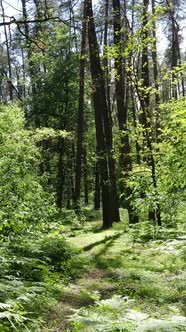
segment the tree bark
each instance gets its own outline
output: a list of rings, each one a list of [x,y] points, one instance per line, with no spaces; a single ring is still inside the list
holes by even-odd
[[[99,54],[99,49],[95,29],[91,0],[86,0],[87,4],[88,33],[89,43],[90,65],[93,87],[92,91],[94,106],[95,118],[97,147],[99,163],[101,180],[102,198],[103,222],[103,228],[110,228],[114,220],[114,211],[113,207],[114,203],[112,187],[111,182],[111,178],[113,175],[110,165],[109,161],[112,156],[112,131],[111,124],[106,97],[105,87],[104,76],[101,66]],[[119,216],[119,210],[118,213]]]
[[[84,3],[83,17],[82,34],[81,46],[80,65],[80,72],[79,77],[80,75],[79,86],[79,95],[78,116],[77,141],[76,163],[75,185],[75,204],[77,209],[81,208],[80,207],[80,193],[81,189],[82,167],[83,150],[84,132],[84,81],[85,77],[86,51],[86,36],[87,32],[86,11],[87,11],[86,6],[86,0]]]
[[[64,145],[63,138],[59,138],[58,147],[59,154],[58,167],[57,182],[58,180],[57,187],[57,206],[60,210],[62,209],[63,199],[63,191],[65,178],[64,169],[64,162],[63,158],[64,154]]]
[[[119,125],[121,145],[120,150],[120,159],[121,175],[119,176],[124,176],[123,185],[121,189],[124,193],[124,205],[127,209],[129,214],[129,222],[134,223],[138,222],[138,217],[135,211],[132,206],[132,202],[130,199],[131,193],[131,189],[127,184],[127,180],[129,176],[129,173],[132,169],[132,161],[130,151],[130,147],[127,123],[128,112],[127,103],[125,103],[125,93],[124,89],[126,89],[123,72],[122,53],[122,46],[121,27],[120,4],[120,0],[113,0],[113,15],[114,37],[114,44],[116,48],[117,53],[117,57],[115,59],[115,65],[116,75],[115,82],[117,110],[118,121]]]
[[[100,180],[100,175],[99,164],[98,160],[96,160],[95,169],[95,184],[94,201],[94,210],[99,210],[101,206],[100,203],[101,199],[101,195]]]
[[[158,65],[157,46],[157,38],[156,33],[157,27],[156,29],[155,14],[155,0],[152,0],[151,5],[152,6],[153,24],[152,34],[153,38],[153,48],[152,52],[153,70],[154,81],[155,91],[155,141],[157,142],[160,138],[160,118],[159,109],[160,99],[159,92],[158,73]]]
[[[12,76],[12,66],[11,62],[10,53],[8,37],[7,27],[4,24],[4,29],[5,41],[7,57],[8,69],[8,78],[7,82],[8,84],[9,96],[10,100],[13,100],[13,93]],[[5,14],[3,5],[2,0],[1,0],[0,4],[1,4],[2,15],[3,19],[3,24],[5,21]]]
[[[148,31],[147,27],[148,19],[148,10],[149,0],[143,0],[143,10],[142,33],[142,45],[143,45],[142,49],[141,72],[141,77],[143,81],[143,88],[140,99],[141,107],[141,123],[143,127],[144,141],[147,147],[148,154],[146,160],[147,164],[151,169],[151,174],[153,187],[157,195],[156,166],[153,153],[153,148],[152,144],[153,138],[153,129],[151,124],[150,103],[150,96],[148,88],[150,87],[149,70],[148,47],[148,42],[147,44],[148,36]],[[158,225],[161,226],[160,206],[158,201],[157,203],[157,208],[149,210],[149,219],[152,220],[157,221]]]

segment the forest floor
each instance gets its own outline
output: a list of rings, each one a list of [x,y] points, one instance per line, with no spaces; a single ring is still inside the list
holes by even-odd
[[[98,231],[101,225],[99,221],[87,223],[82,230],[66,230],[66,238],[71,244],[81,250],[80,254],[87,263],[87,271],[74,282],[70,283],[64,290],[61,300],[51,316],[51,323],[45,331],[65,332],[69,331],[78,332],[93,332],[100,331],[121,332],[142,331],[181,332],[186,331],[186,271],[185,267],[186,257],[186,236],[169,231],[151,235],[145,228],[139,231],[137,227],[129,232],[122,223],[115,224],[113,229]]]

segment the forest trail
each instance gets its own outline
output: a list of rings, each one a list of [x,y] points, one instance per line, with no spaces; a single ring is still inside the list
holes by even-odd
[[[159,239],[152,239],[148,241],[141,238],[135,239],[136,235],[136,231],[127,233],[122,224],[116,224],[112,229],[98,232],[95,231],[95,226],[90,226],[86,229],[68,234],[68,241],[81,250],[81,254],[87,261],[87,270],[79,279],[65,287],[63,295],[52,320],[56,322],[56,328],[49,331],[62,332],[70,331],[77,332],[109,331],[113,332],[118,331],[140,331],[169,331],[186,331],[186,286],[185,282],[186,278],[185,262],[186,242],[185,237],[174,239],[172,234],[167,240]],[[144,237],[148,235],[144,233]]]

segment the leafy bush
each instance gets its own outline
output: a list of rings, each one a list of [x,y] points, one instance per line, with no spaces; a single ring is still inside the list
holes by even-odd
[[[161,105],[162,125],[162,137],[161,142],[158,147],[160,152],[157,165],[158,183],[160,193],[162,198],[161,203],[163,214],[164,223],[170,225],[175,226],[180,206],[185,200],[186,190],[185,192],[186,184],[186,169],[185,156],[184,152],[186,148],[186,107],[185,98],[177,100],[173,100],[169,103]]]
[[[46,263],[50,265],[50,269],[57,272],[63,272],[64,276],[72,277],[76,275],[77,277],[80,270],[83,269],[82,261],[78,257],[78,252],[69,245],[61,235],[60,236],[56,234],[52,234],[52,235],[45,237],[41,243],[40,247],[43,257],[46,262]]]
[[[24,114],[17,106],[0,107],[0,174],[1,178],[0,189],[0,253],[1,257],[0,268],[0,330],[9,332],[16,329],[20,332],[25,331],[40,331],[40,327],[46,317],[51,306],[56,304],[56,299],[60,297],[62,285],[71,278],[77,277],[83,269],[83,264],[78,252],[66,242],[62,234],[61,217],[56,209],[54,195],[45,191],[45,178],[40,175],[39,165],[41,160],[40,151],[37,142],[42,135],[56,135],[50,131],[42,131],[26,129]]]
[[[149,221],[144,221],[130,226],[130,233],[132,236],[134,242],[137,241],[141,240],[142,241],[147,241],[158,238],[158,234],[159,230],[156,225]]]
[[[2,321],[0,326],[2,331],[11,331],[12,327],[18,328],[19,331],[26,331],[26,327],[36,324],[32,331],[36,331],[48,314],[49,309],[56,304],[56,299],[59,299],[62,292],[62,286],[71,278],[79,276],[84,268],[83,260],[79,258],[79,252],[72,248],[58,232],[51,230],[49,234],[35,229],[35,232],[29,233],[23,237],[17,235],[10,240],[5,238],[0,245],[1,260],[0,267],[0,296],[1,300],[0,311],[0,322],[2,318]]]
[[[36,145],[36,141],[34,131],[25,129],[25,121],[24,114],[20,109],[15,106],[4,107],[0,106],[0,126],[1,130],[0,151],[0,175],[1,179],[0,188],[0,214],[1,222],[0,229],[1,233],[8,236],[12,233],[22,233],[25,228],[30,224],[33,224],[44,221],[51,220],[56,213],[54,198],[51,194],[47,194],[42,187],[42,176],[39,177],[40,152],[38,147]]]

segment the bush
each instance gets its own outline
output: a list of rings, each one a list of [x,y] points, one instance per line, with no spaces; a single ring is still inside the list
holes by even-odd
[[[1,256],[0,271],[0,296],[1,300],[0,307],[0,319],[2,319],[0,327],[0,331],[12,332],[12,325],[19,331],[26,331],[31,326],[31,331],[40,331],[39,327],[43,325],[43,319],[45,320],[51,307],[56,305],[56,299],[59,300],[61,296],[63,286],[71,278],[79,276],[84,268],[83,260],[80,259],[78,251],[74,249],[65,241],[64,237],[55,231],[50,230],[48,234],[39,230],[38,227],[31,232],[24,233],[24,237],[19,235],[14,236],[9,239],[4,237],[4,241],[0,243],[0,252]]]
[[[46,262],[46,263],[50,265],[50,269],[59,272],[67,272],[64,270],[66,270],[69,260],[71,260],[74,255],[78,253],[73,249],[72,249],[61,235],[53,235],[53,234],[48,236],[43,239],[40,247],[42,254],[43,258]]]

